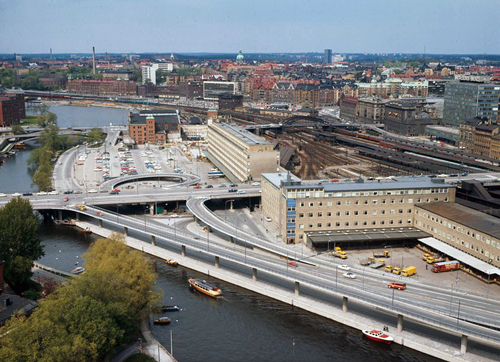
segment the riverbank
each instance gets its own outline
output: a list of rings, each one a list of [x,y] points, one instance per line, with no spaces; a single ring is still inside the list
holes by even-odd
[[[127,236],[126,241],[127,245],[131,247],[164,260],[174,258],[182,266],[266,296],[290,305],[346,325],[359,331],[360,338],[362,338],[361,329],[382,329],[382,325],[377,321],[351,311],[344,311],[329,304],[307,297],[296,294],[267,283],[252,279],[234,272],[229,272],[218,268],[214,265],[189,258],[140,240]],[[446,361],[461,362],[490,362],[494,360],[470,352],[463,354],[460,348],[460,339],[457,335],[457,345],[453,346],[439,342],[405,330],[398,332],[395,324],[388,324],[391,334],[394,338],[394,342],[401,345]],[[105,237],[109,237],[112,231],[84,222],[77,222],[78,226],[84,228],[89,227],[95,234]]]

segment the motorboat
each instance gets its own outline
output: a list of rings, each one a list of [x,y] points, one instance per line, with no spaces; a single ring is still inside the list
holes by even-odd
[[[212,297],[217,297],[222,295],[222,293],[221,289],[211,284],[204,280],[192,278],[189,278],[188,281],[191,287],[203,293]]]
[[[171,323],[171,320],[167,317],[159,317],[161,318],[154,319],[153,322],[156,325],[166,325]]]
[[[179,306],[173,305],[175,306],[173,306],[164,305],[159,308],[163,311],[161,312],[169,312],[178,311],[180,310]]]
[[[383,343],[390,344],[394,341],[393,337],[392,337],[385,332],[384,331],[376,330],[362,330],[362,332],[366,337],[375,341],[381,342]]]
[[[83,267],[76,267],[75,269],[71,270],[71,273],[74,274],[80,274],[84,272],[85,272],[86,269]]]
[[[177,266],[178,264],[178,262],[176,260],[172,259],[168,259],[164,262],[166,262],[166,264],[173,266]]]

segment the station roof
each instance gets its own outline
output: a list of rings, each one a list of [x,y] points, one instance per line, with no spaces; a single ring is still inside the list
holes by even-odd
[[[252,133],[237,125],[228,123],[218,123],[217,125],[225,130],[233,136],[239,139],[245,143],[249,145],[272,145],[267,140]]]
[[[500,269],[457,249],[450,245],[440,241],[432,237],[427,237],[425,238],[419,239],[419,241],[448,256],[486,274],[491,275],[495,274],[500,275]]]

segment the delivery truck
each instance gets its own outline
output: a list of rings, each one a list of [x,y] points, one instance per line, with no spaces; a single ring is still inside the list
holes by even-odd
[[[410,266],[405,268],[401,271],[401,275],[407,277],[411,276],[412,275],[416,274],[417,270],[416,267],[412,266]]]
[[[446,261],[448,262],[444,262],[434,263],[431,270],[436,273],[443,272],[452,271],[460,269],[460,263],[457,261]]]

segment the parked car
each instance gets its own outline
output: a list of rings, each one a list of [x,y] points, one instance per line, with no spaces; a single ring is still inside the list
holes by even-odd
[[[23,196],[32,196],[33,195],[32,192],[26,192],[21,195]]]
[[[241,194],[245,194],[247,192],[244,190],[238,190],[237,193]]]
[[[271,222],[272,219],[269,217],[265,217],[265,219],[267,222]]]
[[[351,268],[347,265],[339,265],[338,268],[342,270],[349,271]]]
[[[229,189],[228,192],[233,193],[237,192],[239,190],[235,189]]]
[[[95,189],[91,189],[87,192],[90,193],[96,193],[99,192]]]
[[[0,197],[5,197],[8,196],[4,193],[0,193]]]
[[[206,188],[213,188],[213,185],[207,185]]]
[[[119,192],[114,190],[112,190],[108,193],[114,195],[119,194]]]
[[[250,185],[254,186],[258,186],[261,184],[258,182],[254,182]]]
[[[47,192],[41,191],[36,194],[38,196],[43,196],[49,194]]]
[[[196,185],[192,188],[196,189],[200,189],[203,188],[199,185]]]
[[[21,195],[22,194],[17,192],[13,194],[12,193],[12,197],[20,197]]]
[[[344,273],[343,276],[343,277],[351,279],[356,279],[356,275],[350,272],[346,272],[348,273]]]

